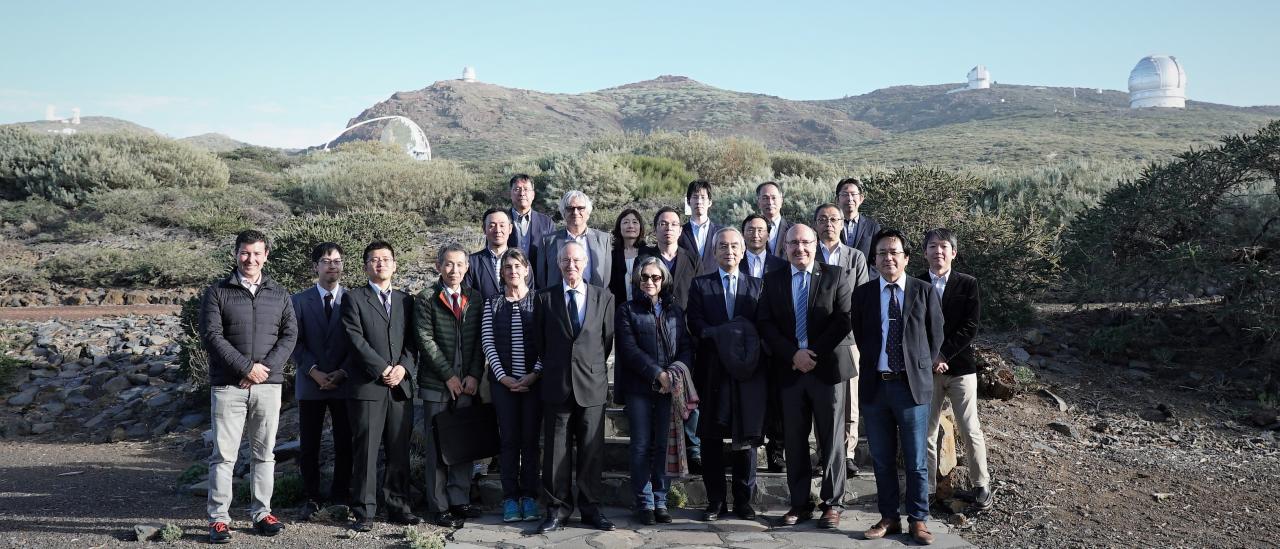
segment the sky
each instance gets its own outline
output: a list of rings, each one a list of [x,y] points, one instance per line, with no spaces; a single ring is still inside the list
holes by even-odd
[[[1129,70],[1146,54],[1176,55],[1188,73],[1188,98],[1240,106],[1280,105],[1280,1],[1210,1],[940,2],[647,0],[643,2],[579,1],[489,1],[241,2],[0,0],[0,123],[41,120],[49,104],[63,117],[79,106],[83,115],[121,117],[178,138],[214,131],[261,146],[300,147],[326,142],[363,110],[397,91],[421,89],[436,81],[460,78],[464,66],[475,66],[479,80],[510,87],[560,93],[581,93],[674,73],[722,88],[799,99],[827,99],[861,94],[889,86],[963,82],[970,67],[985,63],[998,83],[1126,90]]]

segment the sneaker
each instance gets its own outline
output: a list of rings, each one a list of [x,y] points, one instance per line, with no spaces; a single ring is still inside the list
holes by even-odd
[[[542,512],[537,503],[533,498],[527,497],[523,497],[520,501],[523,519],[527,521],[534,520],[539,520],[543,518]]]
[[[214,544],[222,544],[229,543],[231,539],[231,535],[227,523],[221,522],[214,522],[209,525],[209,543]]]
[[[517,522],[525,519],[521,511],[519,503],[513,499],[504,499],[503,504],[503,522]]]
[[[260,520],[254,522],[254,526],[259,534],[268,537],[277,535],[283,530],[284,526],[274,515],[268,514]]]

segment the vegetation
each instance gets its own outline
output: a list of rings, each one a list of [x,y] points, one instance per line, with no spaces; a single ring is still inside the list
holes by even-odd
[[[422,224],[415,214],[374,210],[353,210],[335,214],[316,214],[289,218],[275,230],[267,271],[272,277],[291,291],[298,291],[311,284],[315,276],[310,258],[311,252],[318,243],[329,241],[338,243],[345,250],[343,284],[352,287],[362,285],[366,276],[362,269],[362,253],[365,246],[373,240],[384,240],[394,245],[401,269],[411,261],[422,244],[415,231]]]
[[[217,260],[212,250],[206,243],[159,242],[134,249],[126,249],[89,245],[68,246],[40,263],[40,268],[46,270],[54,281],[84,287],[178,287],[202,285],[221,273],[224,262]]]
[[[424,533],[410,526],[405,526],[402,533],[410,549],[444,549],[447,545],[444,538],[441,534],[433,532],[429,533]]]
[[[289,207],[265,192],[251,186],[234,185],[219,189],[185,188],[111,190],[92,194],[75,214],[75,221],[88,227],[72,225],[80,235],[108,232],[119,232],[143,223],[161,227],[183,228],[202,236],[212,237],[220,241],[231,235],[250,227],[265,229],[288,217]]]
[[[209,385],[209,358],[199,337],[199,315],[202,298],[201,294],[184,300],[179,313],[179,323],[182,333],[177,339],[180,347],[179,356],[179,372],[183,378],[199,389],[196,394],[205,394]]]

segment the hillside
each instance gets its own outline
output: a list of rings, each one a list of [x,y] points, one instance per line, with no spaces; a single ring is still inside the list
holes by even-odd
[[[198,135],[186,137],[178,140],[187,143],[201,149],[216,153],[231,151],[249,145],[246,143],[242,142],[220,133],[206,133]]]
[[[155,130],[129,121],[112,117],[100,116],[83,116],[79,125],[74,125],[58,121],[47,121],[43,120],[0,125],[0,127],[10,126],[23,127],[37,132],[58,131],[69,128],[81,133],[134,133],[150,135],[159,135]]]

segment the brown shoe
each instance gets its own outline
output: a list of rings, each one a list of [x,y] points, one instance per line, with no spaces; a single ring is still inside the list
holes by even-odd
[[[929,545],[933,543],[934,537],[932,533],[928,530],[927,525],[924,521],[911,521],[910,528],[911,536],[916,543],[923,545]]]
[[[841,517],[840,509],[835,507],[830,507],[825,511],[823,513],[817,523],[817,528],[831,529],[838,528]]]
[[[864,532],[864,538],[870,540],[879,539],[889,535],[901,534],[903,532],[900,521],[896,520],[881,519],[880,521]]]
[[[793,526],[801,522],[808,520],[812,517],[812,510],[792,508],[782,517],[781,522],[782,526]]]

